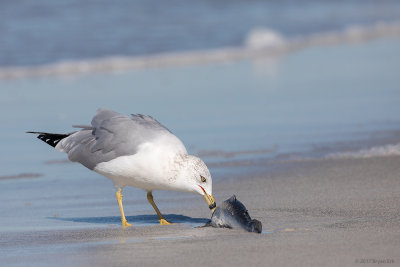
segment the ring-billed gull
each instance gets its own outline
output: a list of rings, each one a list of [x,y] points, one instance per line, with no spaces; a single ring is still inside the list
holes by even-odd
[[[71,161],[80,163],[86,167],[112,180],[117,190],[116,195],[120,210],[123,227],[130,226],[125,217],[122,202],[122,190],[126,185],[146,190],[148,200],[158,215],[160,224],[164,225],[171,224],[162,215],[154,202],[152,192],[154,190],[172,190],[197,193],[203,195],[212,212],[216,205],[212,193],[212,180],[209,170],[203,161],[197,157],[188,154],[182,142],[165,127],[152,117],[138,114],[128,117],[111,110],[100,108],[92,120],[91,125],[73,126],[82,129],[65,135],[41,132],[27,132],[38,134],[38,138],[60,151],[67,153]]]

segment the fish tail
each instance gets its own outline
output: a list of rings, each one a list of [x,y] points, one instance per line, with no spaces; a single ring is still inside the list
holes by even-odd
[[[250,223],[251,228],[251,232],[261,233],[262,231],[262,223],[259,221],[255,219],[252,219]]]

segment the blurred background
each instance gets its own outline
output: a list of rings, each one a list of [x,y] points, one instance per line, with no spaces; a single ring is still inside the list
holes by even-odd
[[[165,125],[185,143],[190,153],[200,155],[208,164],[216,181],[232,173],[267,168],[274,162],[282,160],[302,160],[312,157],[357,157],[400,154],[400,87],[400,2],[396,0],[366,0],[338,1],[306,0],[298,1],[224,0],[164,1],[149,0],[81,1],[74,0],[54,1],[50,0],[22,1],[2,0],[0,4],[0,176],[4,198],[18,200],[4,191],[26,194],[33,188],[41,188],[31,198],[41,202],[43,190],[59,188],[53,195],[69,197],[72,204],[76,197],[69,192],[81,192],[78,183],[87,189],[94,180],[101,186],[109,182],[75,164],[67,164],[66,157],[25,131],[71,132],[73,124],[89,124],[98,107],[110,108],[124,114],[139,113],[151,115]],[[46,187],[49,181],[60,183],[58,187]],[[102,201],[102,189],[98,189],[98,201]],[[76,207],[63,213],[78,212]],[[56,202],[53,209],[61,207]],[[108,196],[113,199],[111,188]]]
[[[1,31],[0,48],[0,66],[16,66],[37,65],[68,60],[86,60],[114,56],[149,55],[162,52],[203,50],[213,48],[222,48],[234,46],[242,46],[251,31],[260,28],[272,29],[287,37],[300,37],[330,31],[341,31],[354,26],[371,26],[377,23],[392,22],[399,19],[400,3],[395,0],[359,0],[343,1],[303,0],[299,1],[291,0],[280,1],[276,0],[224,1],[195,0],[190,2],[177,0],[166,1],[150,0],[85,1],[69,0],[58,2],[48,0],[28,1],[16,1],[1,1],[0,18]]]

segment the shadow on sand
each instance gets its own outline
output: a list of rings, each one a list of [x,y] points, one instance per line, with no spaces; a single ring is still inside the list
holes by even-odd
[[[106,217],[84,217],[68,218],[54,217],[50,219],[52,219],[82,223],[109,224],[121,224],[121,216],[108,216]],[[174,223],[195,224],[203,224],[207,223],[210,219],[202,218],[194,218],[182,215],[174,214],[164,214],[165,218],[169,221]],[[157,215],[137,215],[135,216],[127,216],[126,218],[130,223],[138,225],[143,225],[158,224],[158,219]]]

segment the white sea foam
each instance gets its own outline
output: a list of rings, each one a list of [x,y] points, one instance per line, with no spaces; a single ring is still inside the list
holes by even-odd
[[[369,27],[356,25],[340,31],[321,33],[289,39],[285,38],[280,34],[269,29],[256,29],[250,32],[242,47],[230,47],[211,50],[187,52],[169,53],[146,56],[120,57],[110,57],[99,59],[75,61],[68,61],[38,66],[20,67],[10,67],[0,68],[0,79],[14,79],[32,77],[74,75],[80,74],[102,72],[113,72],[129,70],[192,65],[197,64],[230,62],[242,59],[256,59],[288,53],[292,51],[306,48],[312,46],[332,45],[342,43],[360,42],[383,37],[400,36],[400,21],[389,23],[377,23]]]
[[[333,153],[327,155],[326,158],[331,159],[336,159],[357,158],[370,158],[375,157],[396,156],[400,156],[400,143],[396,144],[391,144],[382,146],[378,146],[367,149],[363,149],[358,151]]]
[[[246,38],[245,42],[245,46],[249,49],[265,49],[274,47],[283,46],[285,43],[284,37],[279,33],[270,29],[264,28],[256,28],[250,32]]]

